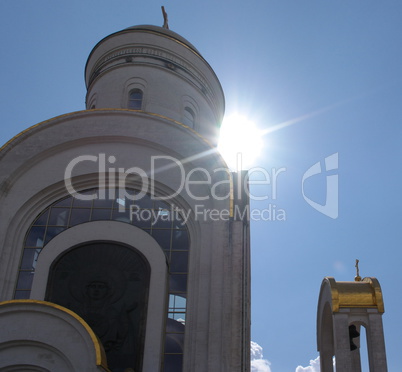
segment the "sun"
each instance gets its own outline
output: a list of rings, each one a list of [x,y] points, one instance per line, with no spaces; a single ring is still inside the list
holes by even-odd
[[[256,160],[260,154],[263,146],[263,134],[252,121],[241,115],[237,114],[234,114],[224,118],[220,131],[220,137],[218,147],[218,149],[225,160],[228,166],[232,170],[248,169],[254,165]]]

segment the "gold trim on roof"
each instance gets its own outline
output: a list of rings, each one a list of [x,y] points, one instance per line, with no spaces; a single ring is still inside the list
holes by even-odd
[[[360,281],[346,282],[336,282],[334,278],[330,277],[326,277],[325,279],[329,284],[331,289],[332,305],[332,312],[338,312],[342,308],[376,308],[380,313],[384,313],[384,305],[382,293],[380,285],[376,278],[370,277],[365,278]]]
[[[54,308],[68,314],[79,322],[83,326],[90,336],[92,341],[94,345],[96,358],[96,365],[102,367],[106,372],[110,372],[107,363],[106,355],[103,347],[99,339],[92,330],[89,326],[79,315],[72,311],[64,307],[51,302],[38,300],[27,299],[25,300],[12,300],[0,302],[0,306],[6,306],[16,304],[35,304]]]

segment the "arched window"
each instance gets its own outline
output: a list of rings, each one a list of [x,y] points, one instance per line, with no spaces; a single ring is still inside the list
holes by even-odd
[[[183,120],[183,124],[191,128],[194,128],[195,120],[195,115],[194,111],[190,108],[185,106]]]
[[[141,110],[142,106],[143,92],[139,89],[135,89],[130,91],[129,96],[128,108],[134,110]]]
[[[107,189],[102,198],[100,189],[92,189],[81,191],[79,195],[94,196],[93,200],[82,199],[76,195],[63,198],[47,207],[32,223],[25,238],[24,247],[14,298],[19,299],[29,299],[37,261],[42,250],[50,240],[68,229],[77,225],[93,221],[116,221],[136,226],[151,235],[159,245],[165,254],[168,265],[169,281],[168,293],[169,297],[169,304],[166,310],[166,319],[164,361],[165,371],[181,372],[184,352],[184,336],[185,330],[188,269],[188,263],[190,247],[190,239],[188,229],[180,210],[165,202],[155,199],[152,195],[128,189]],[[94,281],[94,285],[103,286],[103,281]]]

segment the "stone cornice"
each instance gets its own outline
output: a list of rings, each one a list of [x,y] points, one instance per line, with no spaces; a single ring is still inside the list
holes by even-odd
[[[106,54],[100,59],[95,64],[91,71],[89,81],[89,86],[91,85],[97,76],[110,66],[113,66],[119,60],[124,58],[126,63],[134,62],[132,59],[140,57],[165,61],[165,67],[175,71],[181,69],[190,75],[193,79],[197,81],[200,87],[207,92],[213,92],[213,90],[205,77],[183,58],[169,51],[155,47],[139,45],[126,45],[116,49],[115,49]],[[142,59],[140,63],[144,63],[144,59]]]

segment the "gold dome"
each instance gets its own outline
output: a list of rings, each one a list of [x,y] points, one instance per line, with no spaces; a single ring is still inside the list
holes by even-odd
[[[377,279],[372,277],[367,277],[360,281],[338,282],[333,277],[325,277],[323,283],[327,282],[331,288],[332,304],[332,311],[337,312],[342,308],[376,308],[380,313],[384,313],[384,306],[381,288]]]

